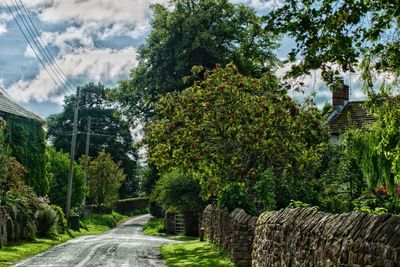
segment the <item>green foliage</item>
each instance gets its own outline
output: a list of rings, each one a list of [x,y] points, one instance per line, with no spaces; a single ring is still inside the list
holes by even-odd
[[[380,91],[371,95],[367,104],[370,111],[376,119],[374,123],[365,129],[361,130],[353,130],[348,132],[346,138],[350,154],[361,171],[370,191],[376,192],[381,188],[383,193],[390,199],[391,207],[386,207],[391,213],[397,209],[399,201],[398,185],[400,184],[400,141],[398,137],[400,134],[400,113],[399,96],[393,92],[391,87],[382,87]]]
[[[130,214],[136,210],[136,211],[143,210],[147,209],[149,205],[149,197],[139,197],[135,198],[123,199],[118,200],[116,210],[117,208],[117,212],[124,214]]]
[[[296,55],[300,55],[302,59],[300,65],[293,65],[291,74],[297,76],[310,73],[310,70],[322,69],[324,79],[333,88],[340,86],[344,83],[332,66],[337,66],[344,71],[350,71],[354,72],[359,65],[360,60],[364,61],[364,84],[371,89],[372,85],[367,77],[371,75],[371,70],[386,71],[399,74],[399,62],[400,48],[398,27],[399,23],[399,14],[396,10],[400,3],[398,0],[391,1],[315,0],[301,0],[299,1],[287,1],[279,8],[268,15],[268,29],[277,35],[286,34],[295,39],[296,45],[289,57],[294,61]]]
[[[158,173],[154,164],[150,164],[145,166],[140,167],[138,171],[139,181],[139,189],[140,193],[149,196],[155,185],[158,179],[160,178]]]
[[[11,154],[15,159],[23,165],[26,170],[26,175],[22,178],[25,180],[26,184],[32,187],[38,195],[44,195],[48,193],[49,187],[45,170],[46,158],[45,147],[46,149],[45,139],[45,135],[42,122],[37,121],[8,114],[4,114],[3,117],[6,121],[5,136],[4,142],[9,146]]]
[[[260,177],[255,183],[253,188],[256,198],[257,202],[255,203],[258,210],[261,211],[270,210],[274,210],[276,206],[276,185],[275,176],[272,169],[270,168],[260,175]]]
[[[22,239],[32,239],[35,237],[36,229],[34,218],[34,214],[39,206],[39,200],[34,191],[30,187],[25,184],[24,178],[26,174],[26,169],[17,161],[11,157],[10,151],[7,145],[5,145],[3,131],[6,125],[4,120],[0,120],[0,205],[5,206],[10,216],[7,221],[7,232],[8,240],[12,242],[18,241]]]
[[[292,200],[289,205],[288,207],[291,208],[316,208],[318,207],[314,207],[311,205],[300,201],[296,201]]]
[[[161,233],[165,233],[164,223],[164,219],[162,218],[151,218],[143,227],[143,233],[149,235],[154,235],[156,236],[160,234]]]
[[[235,266],[231,261],[227,252],[213,244],[208,242],[192,241],[182,242],[168,244],[161,247],[161,255],[166,262],[167,266],[170,267],[190,266],[197,267],[231,267]]]
[[[153,18],[151,22],[152,30],[145,42],[138,51],[139,65],[133,70],[129,79],[120,81],[118,88],[113,92],[113,96],[121,103],[128,117],[148,119],[155,114],[154,105],[158,102],[159,98],[169,92],[182,90],[193,83],[201,74],[195,75],[183,81],[183,78],[191,75],[192,66],[203,66],[207,69],[213,69],[217,63],[225,65],[231,61],[238,66],[239,71],[244,74],[258,77],[274,68],[278,61],[273,53],[276,46],[275,39],[265,33],[261,20],[252,9],[243,5],[235,5],[226,0],[215,1],[211,0],[173,0],[171,8],[156,4],[152,6]]]
[[[89,152],[89,157],[96,157],[101,150],[105,150],[117,162],[121,162],[121,165],[127,175],[119,191],[121,198],[126,198],[135,196],[138,186],[138,182],[136,176],[136,158],[137,154],[135,149],[132,145],[133,141],[129,125],[124,118],[118,111],[114,102],[109,99],[108,94],[111,90],[106,88],[101,84],[88,83],[80,88],[78,132],[82,133],[77,135],[76,159],[85,155],[86,136],[89,116],[92,118],[91,127],[91,134]],[[76,101],[76,95],[66,96],[64,102],[64,109],[62,113],[52,115],[47,119],[48,129],[47,138],[51,140],[57,151],[70,151],[71,135],[65,135],[65,132],[71,132]]]
[[[68,176],[69,171],[70,159],[69,154],[57,151],[54,147],[48,147],[47,152],[48,156],[47,169],[48,180],[50,185],[50,190],[48,195],[52,204],[58,205],[64,209],[66,208],[66,199]],[[75,163],[74,170],[73,183],[71,201],[71,207],[77,207],[81,206],[85,194],[84,181],[84,173],[83,168],[79,165]]]
[[[367,213],[372,214],[376,214],[378,215],[391,212],[394,213],[400,213],[400,202],[395,203],[389,198],[385,192],[379,191],[377,192],[365,191],[361,197],[354,201],[355,210],[358,211]]]
[[[194,180],[192,174],[178,169],[175,169],[170,172],[163,174],[156,184],[152,197],[165,211],[168,210],[185,214],[196,214],[202,211],[203,207],[203,203],[199,195],[201,190],[198,182]]]
[[[118,164],[114,162],[110,155],[103,150],[99,153],[98,157],[91,161],[89,165],[88,172],[88,184],[89,196],[90,200],[100,208],[103,203],[105,207],[112,208],[118,200],[118,190],[126,177],[123,171]]]
[[[38,236],[43,237],[50,237],[55,235],[57,230],[57,224],[58,216],[56,212],[48,205],[47,204],[44,204],[40,205],[38,210],[36,211],[35,216],[37,231]]]
[[[84,224],[89,224],[108,227],[109,229],[114,227],[120,222],[125,219],[127,219],[127,217],[116,212],[112,212],[111,214],[106,214],[102,215],[98,214],[94,214],[86,217],[83,220]]]
[[[315,186],[318,193],[319,191],[319,199],[318,206],[324,211],[336,213],[347,212],[353,210],[353,201],[360,197],[362,193],[366,188],[366,183],[361,171],[351,154],[350,148],[344,140],[341,145],[327,145],[324,149],[320,159],[318,168],[315,174],[319,175],[318,182]]]
[[[159,170],[164,172],[176,167],[192,172],[195,179],[199,181],[202,189],[201,195],[206,199],[216,196],[220,189],[232,182],[243,182],[253,185],[267,168],[272,168],[276,177],[276,187],[287,182],[281,177],[285,169],[297,175],[297,180],[305,184],[310,181],[305,180],[309,168],[318,156],[318,148],[320,143],[326,140],[326,133],[322,123],[319,111],[310,103],[301,106],[288,97],[275,78],[267,74],[259,79],[244,76],[239,73],[234,65],[230,64],[225,68],[218,67],[211,72],[206,71],[204,80],[195,84],[180,93],[168,94],[160,100],[156,110],[159,115],[148,124],[145,141],[148,145],[149,159]]]
[[[162,208],[156,201],[151,198],[150,197],[149,206],[149,212],[153,217],[158,218],[163,218],[164,216],[164,212]]]
[[[251,195],[247,192],[245,184],[236,182],[237,183],[231,183],[222,188],[219,193],[217,199],[217,203],[219,207],[225,209],[229,212],[233,211],[236,208],[241,208],[251,215],[256,215],[258,212],[255,207]]]
[[[62,208],[60,206],[54,205],[49,206],[51,207],[56,214],[57,218],[57,228],[56,226],[57,233],[62,234],[64,234],[68,226],[67,219],[66,221],[65,215]]]

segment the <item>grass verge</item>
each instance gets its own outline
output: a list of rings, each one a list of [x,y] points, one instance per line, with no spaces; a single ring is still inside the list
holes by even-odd
[[[227,253],[220,248],[208,242],[204,241],[203,242],[197,241],[188,241],[186,242],[172,243],[161,246],[161,255],[165,261],[168,267],[179,267],[183,266],[200,267],[226,267],[235,266],[231,261]]]
[[[69,229],[63,234],[59,234],[52,239],[46,238],[38,238],[32,241],[24,241],[19,243],[7,245],[2,249],[0,249],[0,267],[3,267],[11,265],[23,259],[43,252],[54,246],[67,241],[73,238],[85,235],[100,234],[114,227],[119,223],[128,218],[129,217],[113,212],[112,214],[100,215],[92,215],[84,218],[81,222],[81,231],[74,231]]]
[[[143,233],[148,235],[165,237],[173,239],[185,240],[188,241],[198,239],[195,237],[191,237],[183,235],[172,235],[165,233],[164,225],[164,221],[161,217],[160,219],[155,218],[151,218],[143,227]]]

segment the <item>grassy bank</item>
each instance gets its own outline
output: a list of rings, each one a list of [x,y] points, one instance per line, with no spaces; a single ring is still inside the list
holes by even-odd
[[[174,239],[187,240],[193,240],[198,239],[195,237],[191,237],[183,235],[172,235],[165,233],[164,225],[164,221],[161,217],[160,219],[155,218],[151,218],[143,227],[143,233],[148,235],[166,237]]]
[[[73,238],[85,235],[100,234],[116,226],[120,222],[127,219],[128,217],[114,212],[113,214],[99,215],[92,215],[85,218],[81,221],[82,228],[79,232],[68,229],[65,234],[60,234],[51,239],[47,238],[38,238],[32,241],[24,241],[20,243],[7,245],[2,249],[0,249],[0,267],[8,266],[13,264],[18,261],[36,254],[43,252],[56,245],[67,241]]]
[[[166,262],[168,267],[188,266],[197,267],[226,267],[235,266],[229,258],[227,253],[218,247],[212,244],[207,242],[193,241],[188,241],[186,242],[172,243],[161,246],[161,255]]]

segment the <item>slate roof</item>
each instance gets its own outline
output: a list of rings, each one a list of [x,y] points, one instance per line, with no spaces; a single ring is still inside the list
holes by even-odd
[[[0,113],[4,112],[5,113],[12,114],[18,116],[23,117],[37,121],[41,123],[44,123],[44,119],[43,119],[39,116],[27,110],[21,106],[12,101],[6,97],[1,93],[0,94]]]
[[[346,104],[341,111],[330,110],[327,115],[328,117],[328,125],[330,129],[331,134],[333,135],[342,133],[351,126],[353,125],[360,128],[365,124],[374,122],[375,118],[369,114],[367,112],[363,107],[364,101],[351,101]]]

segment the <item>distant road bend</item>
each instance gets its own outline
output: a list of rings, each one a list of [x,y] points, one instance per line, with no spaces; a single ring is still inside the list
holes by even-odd
[[[109,267],[132,266],[137,267],[160,266],[164,266],[163,261],[160,257],[159,253],[159,249],[161,245],[172,242],[178,242],[166,238],[149,236],[142,234],[142,226],[150,217],[148,214],[130,219],[111,230],[101,235],[94,235],[78,237],[67,242],[56,246],[48,251],[18,263],[14,266],[35,267],[33,266],[48,267],[62,267],[105,266]]]

